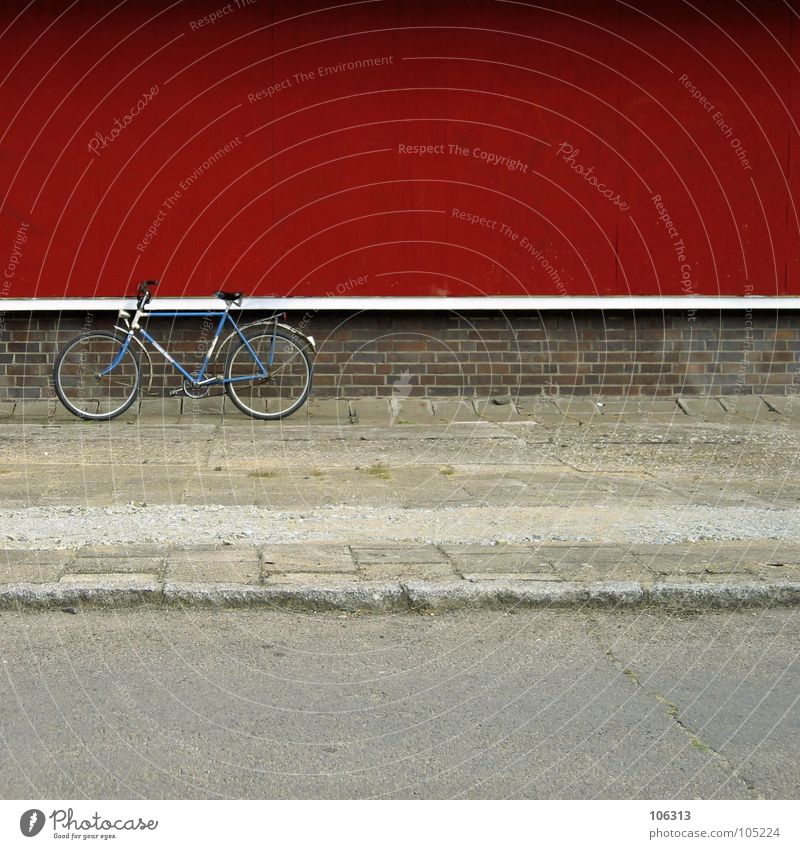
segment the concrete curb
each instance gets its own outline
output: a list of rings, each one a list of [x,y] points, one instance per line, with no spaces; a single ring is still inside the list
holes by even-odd
[[[638,582],[549,582],[527,581],[435,582],[419,581],[397,582],[332,582],[328,584],[258,584],[169,582],[163,585],[154,580],[118,580],[81,583],[20,583],[0,585],[0,609],[61,609],[80,606],[108,608],[148,605],[175,607],[241,608],[276,607],[301,611],[388,612],[551,607],[580,609],[585,607],[632,608],[652,606],[688,611],[727,608],[800,605],[800,581],[783,580],[768,582],[745,581],[712,583],[666,582],[645,586]]]
[[[411,581],[404,583],[410,607],[414,609],[438,610],[481,607],[492,608],[515,606],[533,607],[548,606],[571,607],[592,606],[630,606],[644,602],[644,590],[639,582],[597,582],[593,583],[521,581],[500,580],[471,583],[466,581],[441,583]]]
[[[263,606],[292,608],[300,610],[340,610],[348,612],[365,611],[388,611],[407,608],[402,588],[399,583],[359,583],[353,582],[332,584],[328,586],[318,585],[279,584],[261,585],[175,582],[164,584],[163,599],[166,604],[181,606],[230,607],[256,607]]]
[[[712,607],[725,608],[775,605],[788,606],[800,604],[800,581],[782,580],[776,580],[768,582],[742,581],[710,584],[694,583],[660,582],[649,588],[648,595],[651,604],[686,609],[695,609],[701,607]]]
[[[20,583],[0,585],[0,609],[19,608],[26,609],[61,608],[79,605],[114,607],[159,603],[162,599],[162,590],[159,582],[145,582],[116,580],[102,583],[98,582],[84,584],[72,583]]]

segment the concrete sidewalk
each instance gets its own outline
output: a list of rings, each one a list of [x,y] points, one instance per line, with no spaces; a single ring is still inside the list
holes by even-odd
[[[0,429],[0,606],[77,608],[80,604],[259,605],[356,610],[416,610],[479,606],[662,605],[680,609],[797,603],[800,596],[800,525],[797,514],[800,405],[791,397],[647,400],[591,399],[370,399],[313,400],[302,414],[278,423],[261,423],[224,410],[219,397],[201,403],[145,400],[139,412],[108,423],[83,423],[42,402],[15,406]]]
[[[254,546],[199,546],[170,549],[156,546],[114,547],[87,546],[79,549],[7,550],[0,553],[0,607],[72,607],[83,604],[118,606],[129,604],[198,605],[226,607],[260,606],[357,611],[443,610],[466,607],[663,606],[678,609],[796,604],[800,599],[800,545],[710,544],[626,547],[605,545],[484,546],[376,545],[368,547],[311,544],[279,545],[265,549]]]
[[[293,425],[306,424],[333,425],[356,424],[386,427],[409,425],[440,425],[444,423],[488,421],[506,423],[534,421],[549,427],[603,420],[606,424],[638,418],[665,422],[673,419],[745,425],[788,422],[800,426],[800,398],[792,395],[739,396],[654,398],[631,396],[624,398],[594,398],[583,396],[526,396],[498,395],[486,398],[418,397],[399,393],[387,398],[313,398],[284,423]],[[178,421],[199,416],[215,418],[228,424],[253,424],[223,393],[198,400],[178,397],[145,397],[117,420],[132,422],[143,418]],[[74,417],[53,397],[47,400],[0,401],[0,422],[71,422]]]

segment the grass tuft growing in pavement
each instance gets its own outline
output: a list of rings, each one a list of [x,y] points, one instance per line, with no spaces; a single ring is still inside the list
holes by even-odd
[[[450,465],[442,467],[439,471],[440,475],[451,476],[455,475],[455,469]]]
[[[388,466],[380,462],[377,462],[366,469],[367,473],[375,477],[382,479],[389,479],[390,477]]]
[[[254,470],[248,473],[250,477],[263,478],[273,478],[277,476],[277,471],[273,470]]]

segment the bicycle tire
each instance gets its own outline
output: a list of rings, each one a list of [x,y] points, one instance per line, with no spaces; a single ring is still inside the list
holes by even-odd
[[[104,363],[110,365],[119,350],[114,345],[122,346],[126,342],[125,337],[107,331],[92,331],[75,336],[60,352],[55,363],[53,373],[54,388],[60,401],[73,415],[86,420],[110,420],[124,413],[134,402],[138,396],[141,384],[141,365],[133,349],[129,346],[120,362],[107,382],[103,383],[94,370]],[[79,371],[83,365],[86,371],[86,377]]]
[[[247,341],[262,361],[267,362],[274,335],[276,341],[275,358],[268,380],[254,375],[251,383],[245,380],[249,370],[252,374],[255,368],[253,358],[248,346],[243,342],[230,351],[225,365],[225,379],[240,378],[234,382],[225,382],[226,392],[233,403],[245,414],[260,420],[276,420],[284,418],[295,412],[305,403],[311,390],[313,375],[313,366],[308,353],[308,345],[302,338],[279,329],[275,331],[270,329],[247,337]],[[247,388],[259,391],[248,396],[244,393]],[[283,399],[292,401],[284,408]]]

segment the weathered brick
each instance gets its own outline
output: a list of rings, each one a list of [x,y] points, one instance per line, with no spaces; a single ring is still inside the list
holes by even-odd
[[[790,392],[800,368],[800,322],[796,313],[730,311],[725,313],[676,311],[633,314],[629,312],[497,314],[486,312],[460,317],[444,313],[416,314],[377,312],[354,315],[310,311],[290,319],[318,339],[315,393],[321,396],[338,394],[390,396],[397,376],[408,370],[413,376],[412,391],[417,395],[470,395],[490,385],[518,387],[525,394],[572,392],[576,394],[626,392],[662,397],[680,391],[689,394],[747,394],[768,389],[774,393]],[[0,399],[48,397],[50,373],[58,348],[87,327],[106,328],[112,325],[114,315],[96,312],[89,318],[83,314],[25,313],[4,315],[0,340]],[[202,328],[194,318],[170,325],[168,345],[189,360],[202,342]],[[156,356],[154,382],[156,392],[179,385],[179,377]]]

